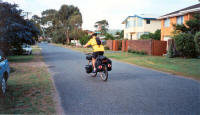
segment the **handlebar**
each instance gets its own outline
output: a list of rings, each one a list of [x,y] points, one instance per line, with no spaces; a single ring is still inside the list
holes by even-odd
[[[85,53],[85,55],[92,55],[92,53]]]

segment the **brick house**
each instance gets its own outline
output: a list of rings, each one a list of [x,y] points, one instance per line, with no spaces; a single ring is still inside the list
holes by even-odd
[[[192,18],[192,14],[195,13],[200,13],[200,4],[195,4],[197,5],[190,6],[186,8],[184,8],[180,10],[164,15],[158,18],[161,20],[161,40],[163,41],[167,41],[172,38],[174,29],[173,26],[175,24],[184,24],[189,20]]]
[[[140,36],[144,34],[147,34],[151,32],[152,33],[154,33],[156,30],[161,28],[161,24],[160,20],[157,19],[157,16],[152,15],[148,14],[143,14],[139,15],[129,16],[121,23],[124,24],[124,38],[127,39],[132,40],[136,40],[140,39]]]

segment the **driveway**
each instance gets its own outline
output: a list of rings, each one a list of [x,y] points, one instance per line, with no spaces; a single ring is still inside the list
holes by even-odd
[[[74,51],[60,47],[54,46],[47,44],[40,44],[45,61],[49,66],[51,72],[58,92],[61,100],[61,103],[65,113],[71,115],[105,114],[114,115],[120,114],[147,115],[196,115],[200,114],[200,82],[156,71],[153,70],[135,66],[116,61],[113,61],[113,71],[109,73],[109,79],[107,82],[103,82],[99,77],[93,78],[86,74],[84,68],[87,62],[85,59],[85,55],[82,53]]]

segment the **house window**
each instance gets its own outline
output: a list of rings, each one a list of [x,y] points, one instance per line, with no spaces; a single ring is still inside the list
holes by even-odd
[[[130,23],[129,27],[134,27],[134,21],[130,21]]]
[[[150,24],[151,22],[150,18],[149,20],[148,18],[146,21],[146,24]]]
[[[177,18],[177,24],[181,25],[182,24],[184,23],[184,16],[180,16],[178,17]]]
[[[126,28],[130,28],[135,26],[135,21],[127,21],[126,26]]]
[[[169,27],[170,25],[170,19],[165,19],[164,22],[164,27]]]
[[[138,24],[137,25],[138,27],[142,27],[143,25],[143,19],[142,18],[138,18]]]

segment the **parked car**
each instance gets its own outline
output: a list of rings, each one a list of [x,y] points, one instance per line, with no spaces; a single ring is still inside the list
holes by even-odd
[[[23,46],[22,44],[23,54],[30,55],[32,54],[32,49],[30,45],[24,44]]]
[[[48,44],[50,42],[44,41],[40,42],[43,44]]]
[[[5,94],[7,87],[7,81],[9,77],[10,72],[10,68],[8,62],[8,60],[4,57],[2,52],[0,50],[0,95],[1,95]]]

